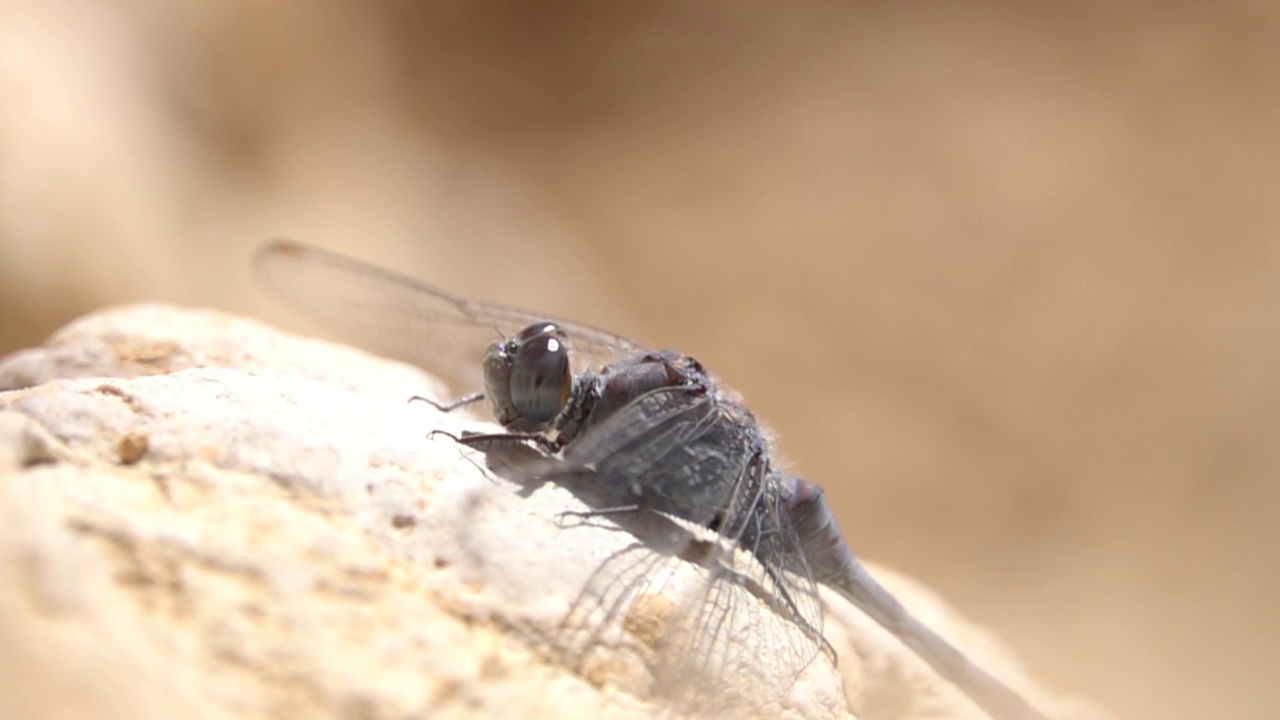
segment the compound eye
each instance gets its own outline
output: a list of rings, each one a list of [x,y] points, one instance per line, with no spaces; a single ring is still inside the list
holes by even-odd
[[[554,420],[566,403],[570,392],[572,381],[568,351],[562,332],[555,324],[548,323],[528,327],[516,337],[517,346],[509,377],[510,396],[517,413],[527,421],[543,424]]]

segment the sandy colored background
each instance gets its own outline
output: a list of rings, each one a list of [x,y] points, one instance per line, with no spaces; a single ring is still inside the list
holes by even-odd
[[[800,472],[828,487],[856,549],[930,583],[973,618],[997,629],[1043,680],[1132,718],[1274,718],[1280,651],[1280,321],[1280,12],[1259,3],[1087,5],[893,3],[784,9],[766,3],[508,7],[501,3],[187,3],[0,0],[0,353],[39,342],[64,321],[104,304],[146,299],[214,306],[302,326],[252,287],[246,267],[261,238],[292,236],[392,266],[474,296],[557,312],[695,355],[745,394]]]

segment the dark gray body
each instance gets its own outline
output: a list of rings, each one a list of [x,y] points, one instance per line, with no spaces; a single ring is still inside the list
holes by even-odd
[[[764,434],[753,415],[734,400],[721,396],[712,379],[693,358],[666,351],[630,357],[607,366],[600,376],[587,378],[576,413],[588,410],[580,427],[571,412],[563,455],[570,463],[594,465],[600,478],[619,491],[617,501],[633,503],[637,509],[663,512],[716,530],[758,557],[763,566],[778,576],[779,612],[820,631],[820,620],[804,612],[803,585],[782,581],[782,573],[804,576],[838,591],[905,643],[996,720],[1044,719],[1044,715],[916,619],[865,570],[848,547],[819,486],[776,470],[770,461]]]
[[[507,407],[495,411],[513,433],[463,441],[532,441],[558,460],[552,467],[580,476],[589,475],[609,500],[600,513],[660,513],[709,529],[754,556],[765,573],[752,591],[794,630],[756,651],[787,653],[796,674],[811,661],[821,646],[822,617],[815,582],[834,589],[890,631],[996,720],[1043,720],[1047,717],[916,619],[858,563],[838,529],[819,486],[783,473],[771,460],[767,440],[753,414],[721,389],[694,358],[669,351],[653,352],[619,336],[565,321],[555,321],[587,363],[575,369],[563,409],[545,422],[522,424]],[[479,349],[494,339],[494,327],[507,336],[547,319],[519,311],[460,300],[435,288],[364,264],[293,243],[274,243],[257,260],[260,275],[274,289],[351,334],[372,349],[438,370],[463,387],[478,388]],[[732,583],[736,574],[729,570],[720,579]]]

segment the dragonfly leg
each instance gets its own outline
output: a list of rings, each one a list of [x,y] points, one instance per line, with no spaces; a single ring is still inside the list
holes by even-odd
[[[445,404],[441,404],[424,396],[415,395],[410,397],[408,402],[421,401],[430,405],[439,411],[444,413],[448,413],[460,407],[476,403],[485,398],[483,392],[474,392]]]
[[[563,521],[567,518],[574,518],[585,521],[597,517],[606,517],[620,515],[632,515],[642,510],[641,506],[636,504],[629,504],[610,507],[596,508],[584,511],[568,510],[556,514],[556,522],[559,527],[568,527]]]

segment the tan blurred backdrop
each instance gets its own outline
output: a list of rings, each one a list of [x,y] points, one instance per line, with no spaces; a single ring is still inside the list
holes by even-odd
[[[468,295],[557,312],[695,355],[748,397],[799,471],[827,486],[855,549],[929,582],[970,616],[996,629],[1043,680],[1131,718],[1275,718],[1280,659],[1280,321],[1280,9],[1264,3],[1174,4],[896,3],[789,6],[767,3],[567,4],[0,0],[0,353],[39,342],[66,320],[107,304],[152,298],[292,320],[249,284],[248,257],[263,237],[292,236],[405,270]]]

